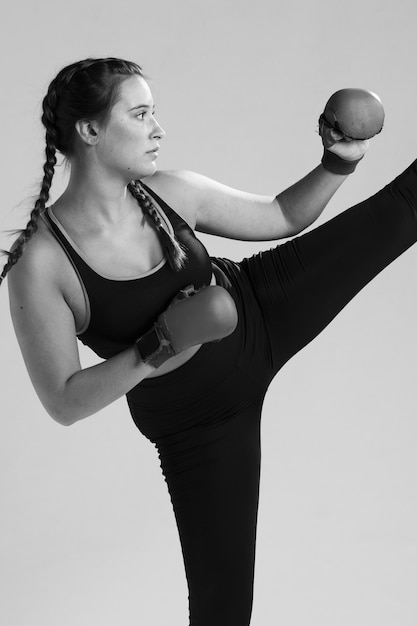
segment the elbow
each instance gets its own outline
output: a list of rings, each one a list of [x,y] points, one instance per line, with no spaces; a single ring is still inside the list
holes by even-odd
[[[281,238],[289,238],[297,235],[306,229],[315,219],[310,220],[304,216],[303,219],[296,219],[296,212],[291,202],[284,196],[285,192],[275,197],[275,202],[277,203],[280,214],[281,220],[284,224],[283,228],[284,234]]]
[[[94,414],[98,409],[92,409],[90,405],[83,399],[81,395],[65,388],[60,392],[53,393],[43,403],[46,410],[52,419],[61,425],[66,426],[70,426],[81,420]]]
[[[75,423],[77,420],[72,417],[69,413],[63,411],[53,410],[49,410],[51,409],[47,410],[47,411],[49,415],[54,421],[63,426],[69,426]]]
[[[63,426],[69,426],[89,415],[88,411],[79,394],[68,388],[67,381],[63,384],[52,388],[35,388],[38,396],[45,410],[50,417],[59,424]]]
[[[286,231],[285,238],[287,238],[296,236],[302,232],[312,224],[314,220],[308,221],[307,220],[302,222],[298,221],[298,223],[293,217],[292,220],[289,216],[285,216],[286,224]]]
[[[294,224],[288,227],[288,233],[287,237],[293,237],[303,232],[312,223],[307,223],[309,224],[297,225]]]
[[[75,423],[79,418],[75,414],[70,408],[65,406],[63,402],[55,402],[51,400],[43,403],[45,409],[50,417],[59,424],[63,426],[69,426]]]
[[[64,418],[60,416],[61,417],[58,417],[54,416],[53,419],[59,424],[63,426],[69,426],[75,423],[78,420],[73,420],[66,417]]]

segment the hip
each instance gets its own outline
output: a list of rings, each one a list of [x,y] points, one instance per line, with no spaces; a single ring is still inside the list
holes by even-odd
[[[197,424],[212,423],[236,416],[252,404],[261,404],[270,380],[271,363],[269,342],[262,315],[249,283],[237,262],[214,259],[219,265],[216,272],[217,283],[226,288],[234,299],[238,313],[238,324],[233,333],[219,342],[202,344],[181,366],[155,377],[147,377],[126,395],[133,420],[141,432],[151,440]]]

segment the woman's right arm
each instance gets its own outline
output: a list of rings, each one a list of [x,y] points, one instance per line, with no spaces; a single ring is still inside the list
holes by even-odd
[[[134,347],[128,349],[104,362],[85,369],[81,368],[77,343],[74,316],[64,297],[56,268],[55,258],[47,248],[29,242],[27,250],[8,276],[8,280],[11,314],[16,334],[29,375],[40,400],[50,416],[62,425],[70,425],[97,412],[124,395],[153,371],[153,367],[140,361]]]

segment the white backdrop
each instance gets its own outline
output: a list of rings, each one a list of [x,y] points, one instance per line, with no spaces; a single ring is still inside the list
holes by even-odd
[[[49,81],[63,65],[88,56],[118,56],[137,61],[153,80],[159,121],[167,133],[158,163],[160,168],[189,168],[243,190],[270,194],[279,192],[319,164],[322,148],[315,128],[326,99],[338,88],[356,86],[375,90],[385,103],[387,117],[383,133],[375,138],[364,160],[330,205],[318,224],[378,190],[417,157],[416,0],[294,0],[290,2],[221,0],[98,1],[27,0],[18,3],[5,0],[0,11],[2,204],[0,230],[23,225],[42,175],[44,142],[39,107]],[[373,281],[316,340],[290,362],[272,384],[263,412],[263,456],[253,626],[335,626],[415,626],[417,622],[417,439],[416,388],[417,248],[412,248]],[[0,610],[2,623],[12,626],[40,625],[45,626],[186,626],[188,613],[186,583],[173,513],[154,447],[135,428],[123,400],[67,429],[50,420],[32,390],[9,319],[7,284],[0,289],[1,366],[0,477]],[[243,243],[202,236],[211,253],[237,259],[273,244]],[[65,172],[58,173],[52,195],[56,198],[65,183]],[[81,353],[85,366],[97,361],[84,347]],[[4,248],[11,242],[2,232],[0,244]]]

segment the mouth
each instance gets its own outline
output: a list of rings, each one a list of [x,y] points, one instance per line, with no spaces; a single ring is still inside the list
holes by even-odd
[[[160,146],[158,146],[153,149],[149,151],[146,152],[148,153],[157,153],[159,150]]]

